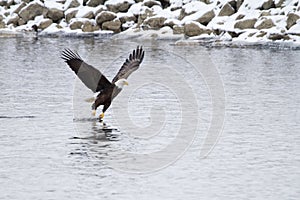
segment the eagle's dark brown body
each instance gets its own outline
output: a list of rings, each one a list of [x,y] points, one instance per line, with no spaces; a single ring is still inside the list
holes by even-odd
[[[81,57],[75,52],[69,49],[65,49],[62,53],[61,57],[69,66],[75,73],[84,84],[95,93],[99,92],[98,96],[92,106],[92,109],[95,110],[101,105],[103,105],[102,113],[102,117],[104,116],[104,112],[108,109],[111,104],[112,100],[119,94],[122,88],[122,83],[125,82],[131,73],[138,69],[140,64],[143,60],[144,56],[144,52],[142,48],[138,46],[129,56],[123,64],[116,76],[115,76],[111,82],[97,69],[92,66],[85,63]]]

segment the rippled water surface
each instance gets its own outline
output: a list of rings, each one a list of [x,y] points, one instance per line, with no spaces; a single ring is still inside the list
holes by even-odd
[[[201,46],[175,46],[166,41],[148,41],[71,38],[41,38],[37,41],[29,38],[1,38],[0,47],[0,199],[179,199],[298,199],[300,195],[300,117],[299,113],[300,107],[300,51],[296,50],[269,48],[209,48]],[[84,100],[94,95],[76,79],[74,74],[60,58],[60,51],[66,47],[76,50],[88,63],[97,67],[111,80],[127,56],[138,45],[142,45],[147,53],[140,69],[129,77],[129,84],[115,100],[106,114],[104,124],[91,117],[90,104]]]

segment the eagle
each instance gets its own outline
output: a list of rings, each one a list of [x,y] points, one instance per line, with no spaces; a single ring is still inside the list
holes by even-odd
[[[64,49],[61,53],[61,57],[75,73],[78,77],[85,85],[88,88],[95,93],[99,93],[95,99],[94,103],[92,105],[92,114],[94,115],[96,114],[96,110],[99,106],[103,105],[102,112],[99,116],[100,122],[104,118],[104,114],[106,110],[111,106],[112,101],[122,90],[123,86],[128,85],[127,79],[132,73],[138,69],[143,60],[145,52],[141,46],[136,46],[138,47],[134,50],[132,52],[122,65],[120,69],[111,82],[97,69],[91,65],[87,64],[79,55],[78,53],[69,49]]]

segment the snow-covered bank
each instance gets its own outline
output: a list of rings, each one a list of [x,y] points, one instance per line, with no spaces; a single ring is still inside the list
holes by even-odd
[[[0,36],[17,36],[22,34],[31,30],[34,24],[38,27],[39,35],[94,35],[114,33],[118,33],[120,37],[136,37],[168,39],[170,38],[177,39],[201,40],[209,38],[216,41],[227,42],[244,42],[257,43],[276,41],[291,42],[296,44],[300,44],[300,4],[298,0],[185,0],[164,0],[160,1],[152,0],[32,0],[0,0]]]

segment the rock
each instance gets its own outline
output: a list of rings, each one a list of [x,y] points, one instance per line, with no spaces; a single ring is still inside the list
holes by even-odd
[[[57,23],[58,22],[63,18],[64,18],[64,13],[63,11],[56,8],[53,8],[49,9],[49,10],[47,14],[47,17],[53,20],[53,22]]]
[[[69,26],[71,30],[80,29],[81,29],[81,28],[83,24],[83,22],[81,21],[74,21],[72,22],[71,22],[70,26]]]
[[[101,29],[100,28],[98,25],[94,25],[93,27],[93,31],[97,31]]]
[[[0,23],[0,28],[5,28],[5,24],[2,20]]]
[[[180,24],[180,21],[175,19],[168,19],[164,22],[164,26],[169,26],[167,27],[173,28],[174,25],[176,25]]]
[[[175,25],[173,27],[173,34],[184,34],[184,27],[183,26]]]
[[[243,4],[244,0],[237,0],[236,3],[236,10],[237,12],[242,4]]]
[[[264,10],[267,10],[271,8],[274,8],[275,6],[274,1],[272,0],[267,0],[269,1],[265,1],[262,6],[263,11]]]
[[[288,35],[276,33],[274,34],[270,34],[268,37],[268,39],[275,41],[276,40],[289,40],[290,38]]]
[[[264,19],[263,21],[256,26],[254,27],[259,30],[264,29],[268,29],[274,27],[275,25],[272,20],[273,19]]]
[[[51,19],[44,19],[43,22],[42,20],[38,26],[38,28],[43,30],[50,26],[53,22]]]
[[[261,31],[255,36],[259,38],[260,37],[264,37],[267,33],[268,32]]]
[[[94,16],[96,16],[103,11],[106,11],[107,10],[106,6],[102,5],[104,6],[99,6],[95,12],[94,11]]]
[[[22,8],[24,8],[26,5],[26,3],[22,2],[22,3],[17,6],[17,7],[13,12],[13,13],[17,13],[18,14]]]
[[[45,14],[47,11],[47,9],[45,7],[38,3],[30,3],[32,4],[28,4],[26,7],[22,8],[19,14],[19,15],[26,24],[29,20],[35,19],[34,18],[37,16]]]
[[[242,29],[249,29],[254,28],[255,22],[256,24],[257,19],[253,18],[254,19],[250,19],[240,20],[235,23],[234,28],[240,29],[244,30]]]
[[[84,22],[81,28],[83,32],[93,32],[94,31],[94,27],[92,22],[88,21],[87,21],[85,22]]]
[[[80,2],[79,4],[78,0],[72,0],[70,4],[69,5],[66,10],[71,8],[75,8],[80,6]]]
[[[236,20],[239,20],[244,18],[246,16],[243,14],[239,14],[236,18]]]
[[[127,15],[119,17],[119,19],[121,22],[123,24],[130,21],[136,22],[137,20],[137,18],[133,15]]]
[[[103,5],[105,1],[105,0],[90,0],[87,2],[87,6],[94,7],[98,7],[96,6]]]
[[[0,13],[0,28],[5,28],[5,26],[6,26],[4,21],[2,20],[4,19],[2,15]]]
[[[110,30],[114,32],[115,33],[119,33],[121,30],[121,24],[120,20],[115,20],[113,21],[107,21],[102,24],[102,30]]]
[[[206,13],[196,20],[198,22],[204,25],[207,25],[215,16],[215,14],[213,10],[207,12]]]
[[[237,1],[236,0],[232,0],[227,3],[230,5],[236,12],[237,10]]]
[[[271,12],[269,11],[263,11],[262,13],[261,11],[260,17],[267,16],[271,16]]]
[[[0,6],[3,7],[7,6],[7,0],[0,0]]]
[[[139,27],[147,18],[154,16],[154,14],[152,10],[148,9],[146,9],[144,13],[139,15],[138,18],[137,23]]]
[[[67,23],[69,23],[71,19],[75,18],[75,17],[78,12],[78,10],[74,10],[72,11],[67,13],[65,17]]]
[[[19,18],[18,22],[18,26],[20,26],[26,24],[26,23],[23,18]]]
[[[294,25],[295,25],[297,21],[300,17],[296,14],[293,13],[289,13],[287,16],[287,23],[286,28],[289,29]]]
[[[149,18],[145,20],[143,24],[147,26],[152,29],[156,29],[155,30],[159,29],[164,26],[164,23],[166,19],[165,17],[158,17],[154,16],[154,17]]]
[[[108,11],[103,11],[97,15],[96,19],[96,23],[101,26],[102,24],[103,23],[108,21],[112,21],[113,20],[117,17],[115,13]]]
[[[211,32],[211,30],[207,29],[202,25],[199,23],[195,22],[191,22],[184,25],[184,34],[190,37],[195,36],[197,36],[203,34],[210,34]]]
[[[219,16],[229,16],[235,13],[235,9],[228,3],[226,3],[221,9],[218,15]]]
[[[84,16],[83,14],[82,18],[94,19],[95,17],[93,11],[91,11],[87,12]]]
[[[282,7],[285,0],[278,0],[280,1],[275,1],[275,7],[277,8],[281,8]]]
[[[7,25],[13,24],[14,26],[18,26],[18,22],[20,18],[17,14],[15,14],[7,21]],[[1,18],[0,21],[2,21]]]
[[[161,5],[163,9],[170,7],[170,0],[160,0]]]
[[[88,1],[89,0],[83,0],[82,3],[83,6],[86,6]]]
[[[155,0],[146,0],[148,1],[144,1],[143,4],[143,5],[149,7],[150,8],[154,6],[154,5],[161,6],[162,6],[160,2]]]
[[[132,0],[125,0],[119,3],[114,3],[114,1],[112,0],[104,2],[106,7],[107,7],[109,11],[117,13],[118,12],[127,12],[130,6],[134,3],[136,3]]]

